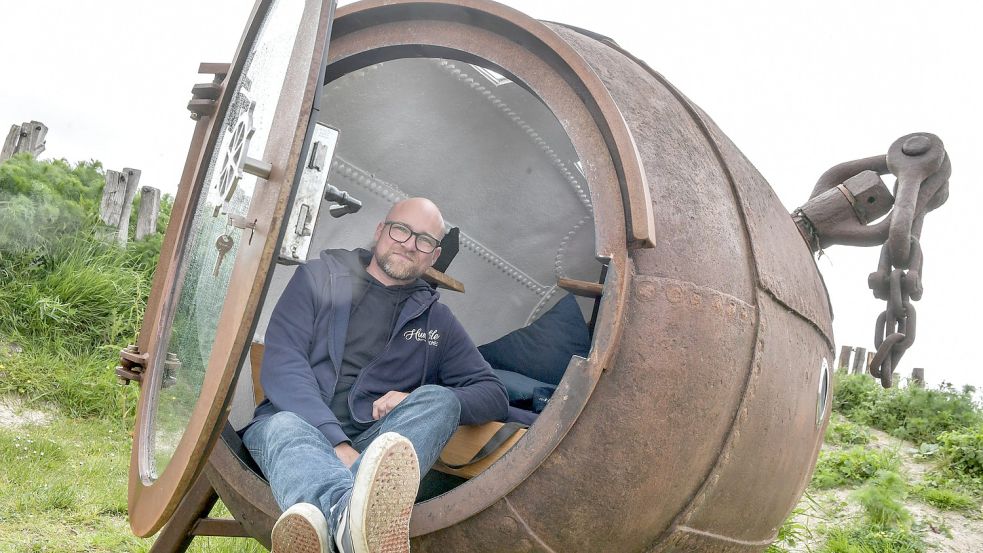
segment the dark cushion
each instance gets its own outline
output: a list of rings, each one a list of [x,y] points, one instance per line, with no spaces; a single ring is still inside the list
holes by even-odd
[[[493,369],[513,372],[547,384],[558,385],[573,354],[586,357],[589,351],[590,339],[588,328],[574,295],[568,294],[549,310],[528,326],[516,330],[490,343],[481,346],[477,349]]]
[[[513,405],[519,404],[526,401],[530,406],[535,389],[547,385],[546,383],[512,371],[493,369],[506,388],[508,395],[509,403]]]

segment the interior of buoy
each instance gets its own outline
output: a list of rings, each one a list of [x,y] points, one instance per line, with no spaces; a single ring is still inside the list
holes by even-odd
[[[334,142],[326,184],[362,203],[357,212],[338,215],[340,204],[324,199],[313,222],[307,259],[316,258],[322,250],[332,248],[368,248],[377,225],[396,201],[415,196],[429,197],[441,208],[447,229],[459,228],[459,248],[445,273],[465,286],[464,293],[440,288],[441,300],[450,307],[477,345],[490,343],[539,319],[570,293],[559,286],[560,278],[598,284],[603,278],[603,267],[596,254],[593,207],[581,161],[557,116],[528,88],[502,69],[468,56],[468,61],[433,57],[398,58],[380,61],[329,77],[323,89],[317,119]],[[255,401],[252,360],[246,355],[229,420],[236,430],[250,421]],[[262,345],[270,314],[297,264],[283,258],[276,267],[258,320],[253,342]],[[577,297],[580,323],[586,328],[596,316],[596,298]],[[434,495],[459,481],[443,480],[423,496]],[[536,377],[537,367],[530,367],[521,377]],[[523,398],[513,405],[530,410]],[[299,230],[287,227],[287,236]]]

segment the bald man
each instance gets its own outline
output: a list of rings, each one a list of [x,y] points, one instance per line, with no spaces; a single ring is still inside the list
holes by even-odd
[[[298,268],[276,304],[267,330],[261,382],[266,396],[243,433],[243,441],[266,477],[283,512],[273,529],[273,552],[408,553],[408,524],[419,483],[459,424],[479,424],[507,416],[507,392],[449,309],[436,301],[440,295],[419,277],[438,259],[445,226],[438,208],[428,199],[414,198],[397,203],[376,228],[372,250],[327,250]]]

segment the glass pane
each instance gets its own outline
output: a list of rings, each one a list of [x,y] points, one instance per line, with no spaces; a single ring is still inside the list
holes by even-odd
[[[247,213],[257,178],[242,172],[245,156],[260,157],[264,151],[303,9],[303,3],[285,0],[272,3],[246,61],[243,72],[234,86],[235,96],[223,121],[216,148],[210,160],[202,190],[189,224],[179,269],[168,307],[164,338],[155,354],[153,365],[164,370],[156,394],[156,408],[150,419],[152,427],[142,432],[145,440],[141,462],[141,476],[148,483],[156,479],[166,468],[188,424],[203,384],[239,245],[250,237],[249,229],[242,230],[231,224],[230,217]],[[252,282],[236,282],[238,286],[252,286]],[[230,352],[215,352],[225,356]]]

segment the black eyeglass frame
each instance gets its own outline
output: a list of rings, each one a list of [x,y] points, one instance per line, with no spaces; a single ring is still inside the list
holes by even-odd
[[[391,239],[399,243],[404,243],[408,241],[412,238],[414,239],[414,247],[422,253],[427,254],[433,253],[437,248],[441,247],[441,241],[428,233],[422,232],[414,232],[407,224],[397,221],[386,220],[383,224],[389,227],[388,234]],[[399,225],[404,228],[410,234],[404,240],[400,240],[393,236],[392,233],[393,225]],[[417,237],[427,237],[435,242],[434,248],[429,251],[425,251],[420,247],[420,243]]]

